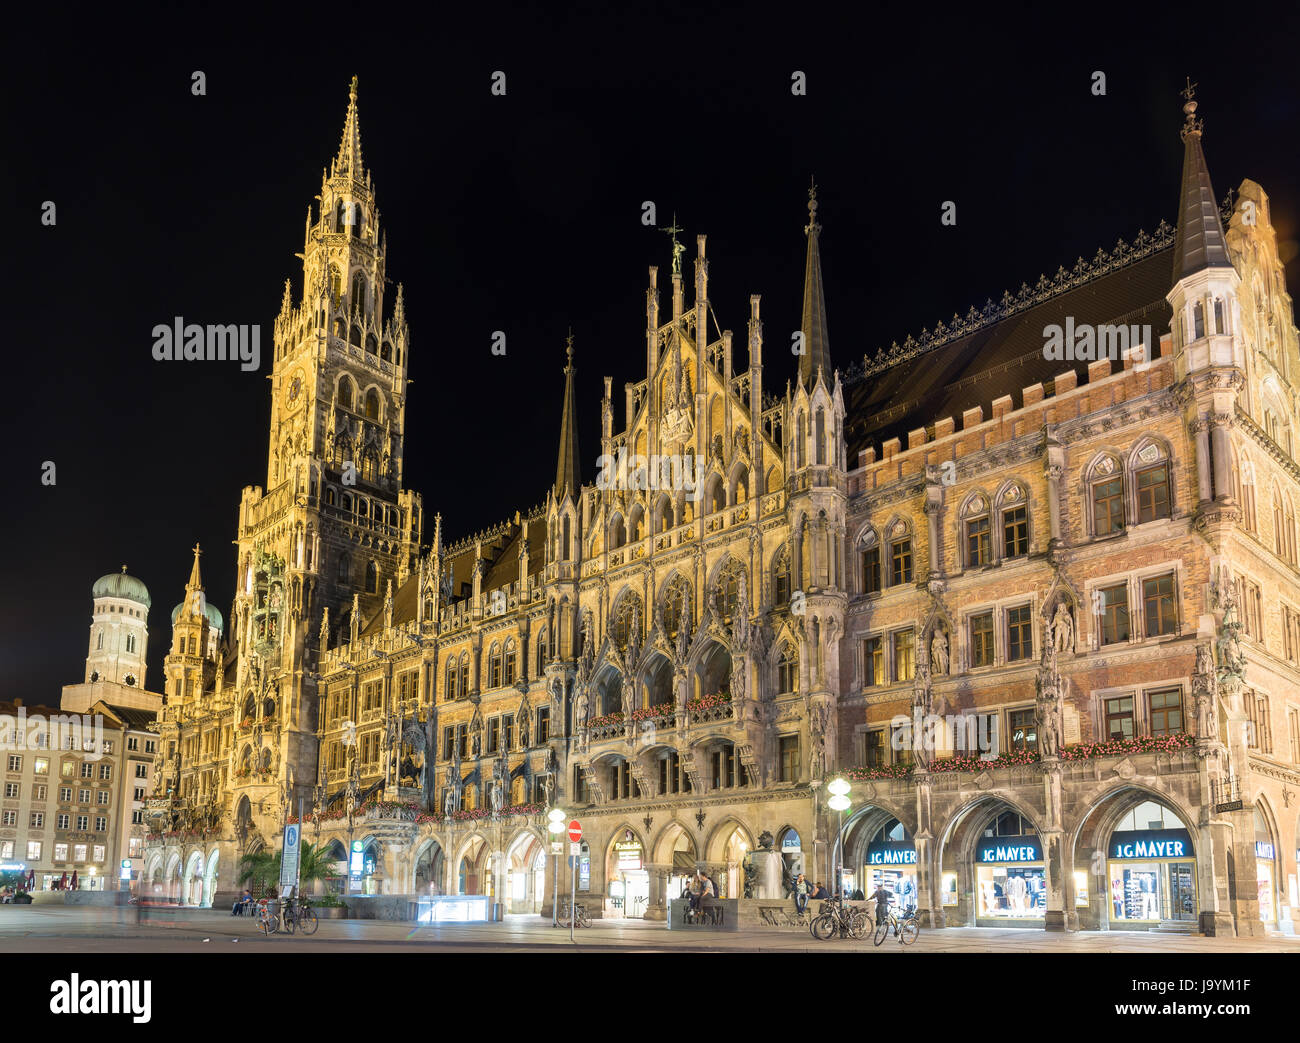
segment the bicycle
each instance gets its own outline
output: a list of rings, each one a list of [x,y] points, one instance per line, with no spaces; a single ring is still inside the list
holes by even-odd
[[[874,937],[874,943],[877,947],[882,944],[885,938],[891,931],[898,939],[901,945],[907,945],[916,940],[920,931],[920,925],[913,906],[903,911],[902,918],[890,911],[886,911],[886,918],[878,924]]]
[[[591,921],[585,905],[577,902],[570,910],[567,900],[561,906],[553,926],[566,927],[573,926],[591,928]]]
[[[285,901],[283,918],[289,926],[289,934],[295,925],[306,935],[314,934],[319,926],[319,920],[308,899],[304,898],[299,899],[290,897]]]
[[[820,940],[828,940],[837,933],[842,937],[860,939],[866,935],[868,928],[868,921],[864,912],[859,908],[845,905],[842,896],[837,896],[827,902],[823,902],[818,916],[813,919],[810,925],[811,934]]]

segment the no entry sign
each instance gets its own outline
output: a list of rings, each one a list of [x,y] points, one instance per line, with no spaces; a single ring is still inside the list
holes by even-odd
[[[578,843],[582,837],[582,828],[578,820],[572,820],[568,826],[568,836],[571,842]]]

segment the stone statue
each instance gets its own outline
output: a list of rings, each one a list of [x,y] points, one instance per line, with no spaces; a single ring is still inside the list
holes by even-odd
[[[1065,599],[1061,598],[1058,602],[1052,620],[1051,634],[1053,638],[1054,648],[1057,653],[1064,653],[1071,652],[1074,647],[1074,622],[1069,608]]]
[[[830,710],[828,706],[821,704],[811,707],[809,721],[812,743],[809,769],[811,778],[819,780],[824,776],[826,768],[827,742],[826,734],[829,722]]]
[[[1199,644],[1196,653],[1196,665],[1192,681],[1193,690],[1196,698],[1197,726],[1198,737],[1203,740],[1214,741],[1218,740],[1218,720],[1216,694],[1217,684],[1212,648],[1209,643]]]
[[[449,778],[449,783],[445,791],[443,804],[444,818],[449,819],[451,818],[456,806],[456,788]]]
[[[476,759],[480,757],[481,753],[481,732],[478,728],[471,732],[471,756]]]
[[[574,713],[573,722],[575,730],[585,728],[588,715],[588,698],[585,686],[580,686],[574,698]]]
[[[936,626],[931,644],[931,666],[934,674],[941,675],[947,675],[949,668],[949,662],[948,641],[942,629]]]
[[[502,781],[498,776],[492,780],[490,793],[491,809],[494,816],[499,816],[503,806],[503,788]]]
[[[517,717],[518,725],[519,742],[522,749],[528,749],[531,744],[530,737],[531,709],[525,696],[524,704],[521,708]]]
[[[549,773],[544,775],[542,780],[545,802],[547,807],[550,807],[553,801],[554,781],[554,776]]]

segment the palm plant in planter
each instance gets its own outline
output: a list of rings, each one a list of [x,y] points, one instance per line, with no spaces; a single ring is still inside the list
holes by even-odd
[[[265,891],[278,884],[282,860],[282,852],[274,852],[265,849],[242,856],[236,881],[241,885],[247,884],[251,889]],[[317,880],[324,880],[331,874],[333,862],[325,846],[304,842],[301,846],[299,860],[299,874],[300,884],[303,888]]]

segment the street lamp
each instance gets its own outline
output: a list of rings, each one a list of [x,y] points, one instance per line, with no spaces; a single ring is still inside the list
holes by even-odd
[[[831,780],[827,788],[832,795],[828,802],[828,806],[839,813],[839,827],[837,832],[836,849],[838,857],[836,882],[836,893],[842,890],[842,872],[843,854],[842,850],[843,812],[850,807],[851,803],[848,794],[851,788],[850,783],[841,776]]]
[[[554,854],[553,889],[553,927],[559,926],[558,921],[558,904],[559,848],[560,842],[559,837],[565,830],[566,813],[558,808],[552,808],[548,813],[548,831],[551,835]]]

